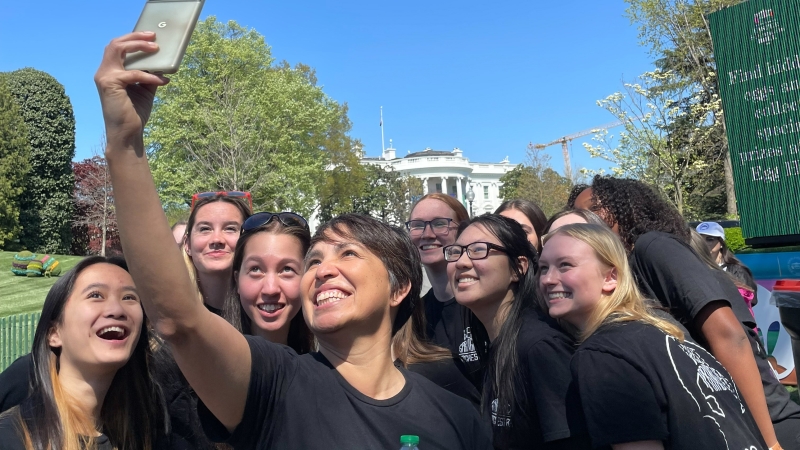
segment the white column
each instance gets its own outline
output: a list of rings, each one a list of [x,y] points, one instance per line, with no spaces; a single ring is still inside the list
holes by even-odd
[[[462,183],[463,177],[457,177],[457,200],[463,204],[463,198]]]
[[[428,193],[428,182],[429,178],[425,177],[426,178],[422,178],[423,188],[423,195],[427,195]]]
[[[442,193],[448,194],[447,185],[448,177],[444,176],[441,176],[442,183],[441,181],[442,189]]]

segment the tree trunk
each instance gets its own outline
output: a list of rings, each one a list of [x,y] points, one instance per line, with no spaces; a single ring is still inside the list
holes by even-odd
[[[724,166],[725,189],[727,200],[727,214],[732,218],[738,217],[738,211],[734,186],[734,180],[732,172],[732,166],[730,152],[726,149],[725,153]]]

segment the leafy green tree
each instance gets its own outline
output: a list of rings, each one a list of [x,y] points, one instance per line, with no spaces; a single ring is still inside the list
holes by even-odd
[[[244,28],[235,22],[221,23],[210,17],[198,23],[179,72],[173,76],[170,83],[159,90],[145,137],[154,177],[163,202],[168,210],[183,207],[194,192],[214,190],[244,190],[252,192],[255,209],[290,210],[309,216],[317,202],[318,192],[325,183],[325,169],[331,161],[327,146],[348,141],[349,124],[346,105],[341,105],[326,96],[317,83],[314,70],[302,64],[291,67],[286,62],[276,64],[263,37],[254,30]]]
[[[27,128],[31,152],[29,161],[31,169],[25,182],[25,191],[21,198],[20,224],[22,228],[20,235],[20,245],[34,252],[65,253],[69,251],[71,240],[71,222],[73,214],[72,194],[74,187],[74,179],[71,164],[75,154],[75,122],[72,106],[63,86],[52,75],[30,68],[25,68],[3,75],[19,107]]]
[[[550,216],[564,208],[567,202],[572,184],[571,180],[557,173],[550,165],[550,157],[532,145],[528,145],[527,161],[502,176],[500,180],[503,184],[500,189],[500,195],[504,200],[523,199],[531,201],[538,205],[546,215]]]
[[[30,169],[30,145],[28,139],[27,128],[16,103],[4,80],[0,77],[0,248],[13,248],[11,244],[18,236],[21,229],[19,218],[20,214],[20,196],[24,191],[24,181]]]

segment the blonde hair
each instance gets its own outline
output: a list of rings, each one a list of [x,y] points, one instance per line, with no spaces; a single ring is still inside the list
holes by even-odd
[[[617,322],[639,321],[651,325],[680,340],[684,340],[684,334],[678,326],[655,315],[638,288],[628,265],[626,250],[618,237],[607,227],[591,224],[569,224],[558,228],[542,238],[544,246],[553,236],[562,235],[584,242],[592,248],[599,262],[609,268],[614,268],[617,273],[617,286],[611,294],[603,295],[590,316],[584,329],[579,332],[575,327],[565,323],[561,323],[563,327],[575,334],[580,342],[592,335],[600,327],[605,324]],[[544,310],[548,309],[546,302],[542,299]]]

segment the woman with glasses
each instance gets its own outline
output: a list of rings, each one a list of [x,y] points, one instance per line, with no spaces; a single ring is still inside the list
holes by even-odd
[[[241,332],[250,335],[260,336],[272,342],[289,346],[300,355],[313,350],[314,341],[301,313],[300,282],[303,271],[303,259],[309,247],[311,238],[308,224],[304,218],[291,212],[272,213],[260,212],[249,217],[242,226],[241,234],[234,251],[230,288],[223,312],[223,317]]]
[[[570,365],[594,448],[633,449],[736,449],[758,450],[767,448],[738,388],[728,373],[714,357],[699,345],[684,339],[684,333],[677,324],[655,315],[636,285],[622,242],[607,226],[575,223],[563,226],[545,236],[543,250],[539,263],[539,288],[550,315],[565,324],[580,342]]]
[[[491,415],[495,449],[591,449],[579,417],[570,416],[570,412],[578,411],[579,406],[569,389],[571,381],[569,362],[573,352],[573,341],[536,308],[536,284],[534,272],[538,258],[523,228],[517,221],[501,216],[488,214],[473,219],[459,235],[455,244],[445,247],[444,251],[449,279],[457,301],[470,309],[483,326],[486,335],[475,335],[476,349],[480,357],[488,362],[483,389],[483,408],[485,416]]]
[[[458,200],[441,192],[424,195],[413,207],[406,227],[412,242],[419,252],[421,261],[432,287],[422,298],[425,308],[426,334],[430,341],[451,351],[461,372],[480,390],[483,377],[480,363],[473,341],[473,331],[470,325],[469,311],[455,301],[447,276],[447,263],[444,259],[443,248],[454,243],[459,225],[469,219],[466,209]]]

